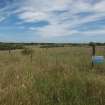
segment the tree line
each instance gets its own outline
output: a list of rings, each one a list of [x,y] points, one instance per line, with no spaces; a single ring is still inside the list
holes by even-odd
[[[39,46],[41,48],[46,48],[59,47],[72,46],[90,46],[94,44],[97,46],[105,46],[105,43],[96,43],[92,42],[88,43],[8,43],[0,42],[0,50],[11,50],[20,49],[24,49],[24,46],[34,46],[32,45]]]

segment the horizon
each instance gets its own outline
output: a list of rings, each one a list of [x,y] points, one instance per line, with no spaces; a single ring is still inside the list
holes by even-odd
[[[0,44],[82,44],[80,45],[85,44],[87,45],[92,43],[95,44],[105,44],[105,42],[86,42],[84,43],[80,42],[82,43],[78,43],[66,42],[0,42]]]
[[[16,42],[23,43],[21,42],[32,43],[85,43],[94,42],[101,43],[105,43],[105,10],[104,6],[105,4],[105,0],[54,0],[52,1],[46,0],[0,0],[0,42]]]

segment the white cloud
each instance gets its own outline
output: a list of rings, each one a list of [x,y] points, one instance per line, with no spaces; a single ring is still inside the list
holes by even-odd
[[[72,35],[78,33],[78,31],[70,29],[69,26],[70,25],[64,24],[57,24],[52,22],[52,24],[50,24],[42,28],[38,28],[38,29],[34,31],[37,31],[37,34],[41,35],[43,37],[56,37],[65,36]]]
[[[29,30],[34,31],[36,31],[36,28],[34,27],[29,27]]]
[[[57,25],[53,24],[51,25],[49,25],[43,28],[39,28],[38,30],[38,34],[42,35],[43,37],[47,37],[60,36],[68,35],[69,34],[67,29],[63,26],[60,26],[56,24]]]
[[[19,15],[19,18],[27,22],[32,22],[36,21],[45,20],[47,16],[45,13],[41,12],[31,12],[33,11],[29,12],[31,11],[27,11],[22,13]]]
[[[90,31],[85,34],[88,34],[89,36],[89,34],[93,36],[101,35],[105,35],[105,29],[100,29],[102,30],[96,30]]]
[[[43,28],[41,28],[37,30],[37,34],[41,35],[42,37],[47,38],[52,37],[50,38],[57,37],[68,36],[73,35],[77,35],[90,36],[88,37],[94,36],[94,37],[98,35],[98,36],[102,35],[101,36],[103,35],[104,37],[105,33],[105,28],[101,29],[94,30],[82,31],[72,30],[65,28],[67,27],[61,26],[55,26],[51,25]]]
[[[105,35],[105,28],[101,29],[93,30],[90,31],[89,29],[89,31],[79,32],[76,34],[89,36],[94,36],[94,37],[98,35],[98,36],[103,35]]]
[[[1,22],[5,20],[5,17],[0,17],[0,22]]]
[[[78,26],[82,27],[82,25],[87,23],[89,22],[93,22],[104,19],[105,17],[105,8],[104,10],[105,1],[103,0],[101,0],[93,4],[90,2],[94,0],[26,0],[25,2],[21,4],[20,8],[16,11],[14,12],[17,13],[18,17],[25,22],[32,22],[44,20],[49,22],[49,25],[48,25],[44,27],[37,28],[31,27],[28,29],[36,32],[40,35],[44,37],[60,36],[64,36],[76,34],[82,34],[86,35],[91,34],[92,35],[100,32],[101,34],[104,33],[103,28],[102,30],[97,32],[96,30],[91,31],[83,32],[77,32],[79,31],[75,28]],[[78,13],[82,13],[84,12],[91,13],[90,15],[82,17],[77,15]],[[62,11],[66,10],[68,11],[59,15],[58,14],[54,14],[54,11]]]
[[[24,5],[28,7],[31,7],[35,8],[36,11],[43,11],[56,10],[64,10],[70,2],[71,4],[73,0],[26,0],[25,4]]]
[[[100,2],[99,2],[95,5],[94,6],[94,10],[97,12],[105,12],[105,0],[104,0]]]

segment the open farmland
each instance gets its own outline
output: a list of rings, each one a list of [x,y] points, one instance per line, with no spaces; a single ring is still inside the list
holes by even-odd
[[[41,48],[34,46],[32,48],[34,52],[32,56],[32,61],[30,60],[30,56],[28,55],[23,55],[21,54],[21,50],[14,50],[10,53],[7,51],[0,51],[0,105],[105,105],[105,66],[104,64],[100,65],[96,65],[93,69],[91,66],[91,55],[92,51],[91,47],[87,46],[83,47],[85,46],[79,47],[80,46],[75,47],[71,46],[72,47],[61,47],[45,48]],[[97,50],[96,54],[99,55],[105,55],[105,48],[103,47],[97,47]]]

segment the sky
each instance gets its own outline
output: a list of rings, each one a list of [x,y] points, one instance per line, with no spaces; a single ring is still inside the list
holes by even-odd
[[[71,43],[77,43],[98,42],[105,42],[105,0],[0,0],[0,41],[5,42],[54,42]]]

